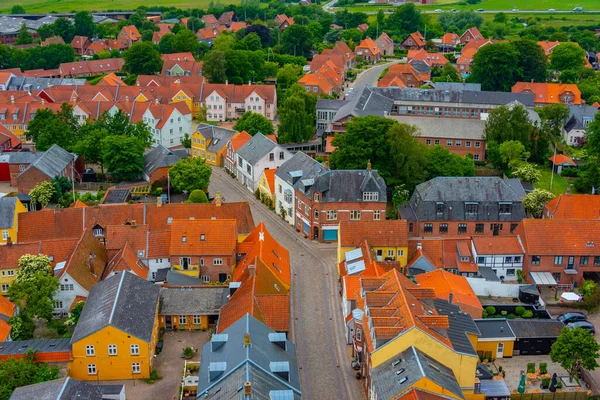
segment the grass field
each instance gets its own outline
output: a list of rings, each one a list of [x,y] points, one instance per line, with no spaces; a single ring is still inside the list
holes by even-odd
[[[551,191],[553,194],[557,195],[564,194],[569,186],[567,179],[558,174],[554,174],[552,189],[550,189],[551,173],[551,169],[547,167],[543,167],[538,165],[537,168],[542,174],[540,181],[533,185],[535,188],[547,190]]]
[[[99,0],[95,1],[89,0],[4,0],[0,2],[0,13],[9,13],[13,5],[20,5],[24,7],[27,13],[69,12],[74,11],[106,11],[113,10],[117,11],[124,10],[132,10],[140,6],[172,6],[184,9],[198,8],[203,9],[207,9],[211,0],[162,0],[158,2],[150,2],[143,0]],[[227,0],[222,3],[229,4],[239,4],[241,0]]]

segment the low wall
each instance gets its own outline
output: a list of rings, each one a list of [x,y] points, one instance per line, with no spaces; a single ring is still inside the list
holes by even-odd
[[[519,288],[528,285],[514,284],[510,284],[498,282],[487,281],[482,278],[475,278],[469,277],[466,278],[474,292],[477,296],[488,297],[486,296],[499,297],[504,297],[519,298]]]

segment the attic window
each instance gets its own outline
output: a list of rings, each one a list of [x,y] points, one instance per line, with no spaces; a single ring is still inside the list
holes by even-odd
[[[143,257],[144,255],[144,250],[138,250],[137,255],[138,253],[138,257]]]
[[[187,241],[187,237],[186,236],[182,236],[182,243],[185,243]]]
[[[167,220],[167,224],[170,225],[172,223],[173,217],[168,217]]]
[[[203,241],[205,241],[205,234],[201,234],[200,236],[200,240]]]
[[[404,377],[397,382],[400,384],[401,384],[405,383],[408,379],[408,377]]]

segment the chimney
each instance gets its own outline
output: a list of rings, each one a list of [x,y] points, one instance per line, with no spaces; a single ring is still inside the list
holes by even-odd
[[[93,275],[97,275],[95,273],[94,262],[95,254],[92,252],[90,252],[89,255],[89,263],[90,271]]]
[[[566,190],[565,196],[569,196],[571,194],[571,190],[569,186]]]
[[[140,86],[139,80],[137,81],[136,82],[136,86]]]
[[[228,80],[227,79],[225,83],[227,87],[228,84]]]
[[[451,305],[453,301],[453,293],[450,292],[449,295],[448,301]]]
[[[244,385],[244,395],[247,396],[251,396],[252,394],[252,386],[250,382],[245,382]]]
[[[156,100],[155,98],[155,104],[158,105],[159,103],[158,97]]]
[[[370,171],[371,171],[371,164],[370,160],[368,160],[367,165],[367,170]]]
[[[244,347],[251,347],[251,342],[250,333],[245,333],[244,336]]]
[[[417,250],[422,250],[422,243],[418,242],[417,245]]]
[[[531,83],[534,83],[534,79],[531,79]]]
[[[249,87],[251,84],[251,80],[249,80],[248,83]]]
[[[41,100],[41,104],[44,105],[45,103],[45,101],[43,97]]]
[[[129,96],[126,96],[125,98],[125,102],[128,103],[129,103]]]
[[[11,104],[14,104],[15,102],[14,95],[11,95],[10,102],[11,100]]]
[[[214,202],[214,203],[216,207],[220,207],[222,205],[223,201],[220,190],[215,193]]]
[[[160,197],[157,197],[157,206],[158,208],[162,207],[162,202],[163,204],[162,197],[158,196]]]
[[[227,367],[227,363],[225,362],[211,362],[208,367],[209,373],[209,382],[213,382],[220,376],[224,373]]]

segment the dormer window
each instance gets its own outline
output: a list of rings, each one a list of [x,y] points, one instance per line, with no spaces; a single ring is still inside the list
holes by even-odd
[[[182,243],[186,243],[187,241],[187,237],[186,236],[182,236]]]
[[[437,202],[436,205],[436,213],[439,214],[443,214],[444,212],[445,206],[443,202]]]
[[[313,195],[313,200],[314,202],[318,202],[319,200],[319,193],[315,192]]]
[[[203,241],[205,241],[205,234],[201,234],[200,236],[200,240]]]
[[[502,214],[511,214],[511,203],[500,203],[499,206],[499,213]]]
[[[363,201],[378,201],[379,199],[379,193],[377,192],[363,192]]]

